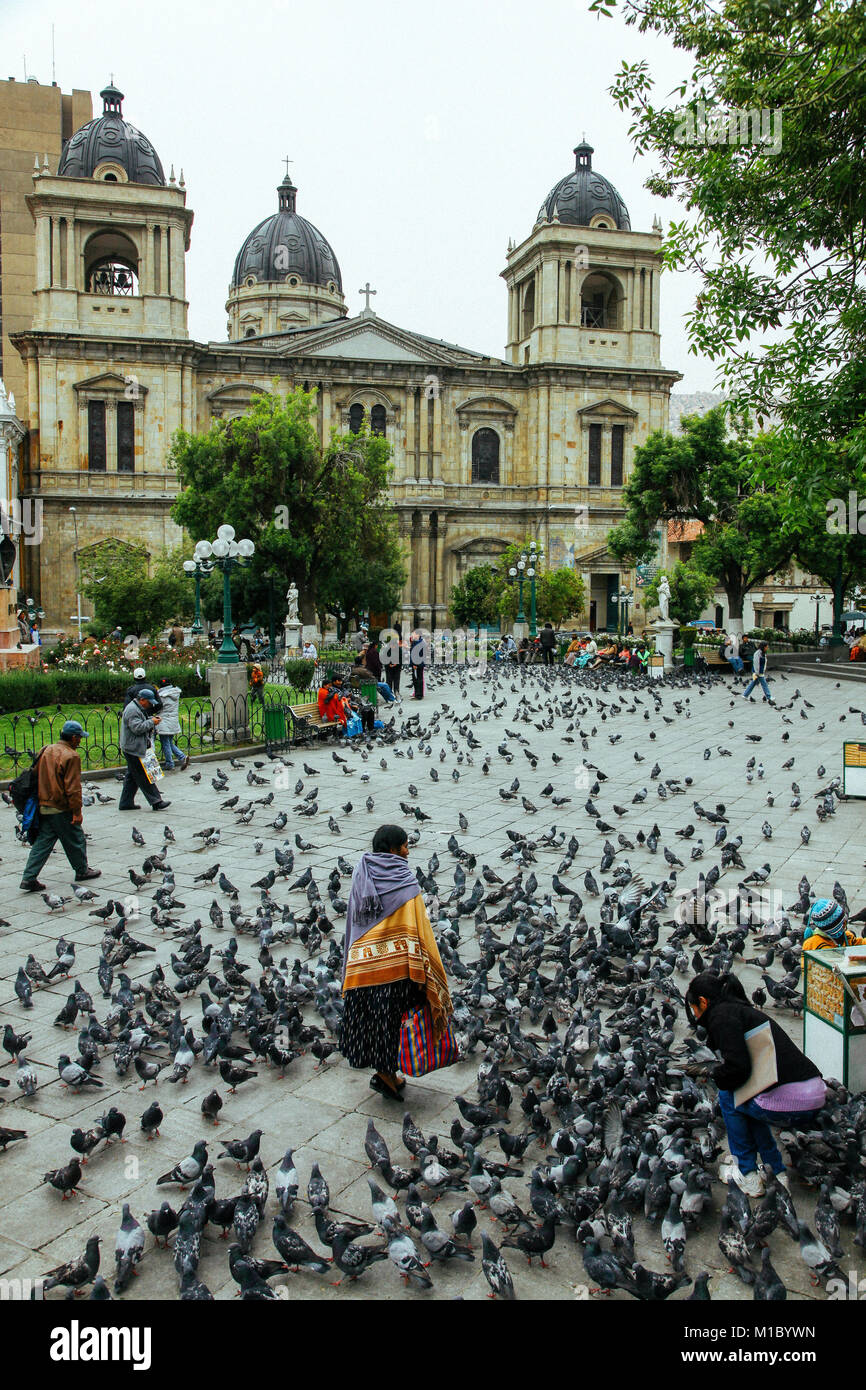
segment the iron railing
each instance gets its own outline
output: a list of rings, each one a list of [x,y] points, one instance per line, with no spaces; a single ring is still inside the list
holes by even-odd
[[[184,701],[180,711],[181,732],[172,736],[174,743],[186,754],[192,756],[263,742],[275,752],[287,747],[302,734],[291,712],[292,705],[316,701],[316,689],[292,690],[292,697],[267,693],[262,697],[249,695],[226,701],[200,697]],[[82,711],[77,708],[35,718],[26,714],[12,714],[3,719],[4,738],[0,761],[0,778],[12,778],[25,768],[41,749],[57,740],[64,722],[72,716],[82,723],[88,736],[78,747],[83,771],[124,766],[125,761],[120,749],[119,738],[122,707],[117,705]],[[156,750],[161,758],[161,746],[157,737]]]

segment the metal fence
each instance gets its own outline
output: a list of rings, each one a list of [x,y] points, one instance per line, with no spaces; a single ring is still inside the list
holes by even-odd
[[[316,701],[316,689],[292,690],[291,696],[266,694],[260,698],[249,695],[226,701],[203,697],[185,701],[180,710],[181,733],[172,735],[174,743],[187,755],[194,756],[250,744],[264,743],[275,752],[306,736],[315,737],[292,715],[292,706]],[[28,766],[41,748],[56,741],[69,714],[62,710],[36,719],[27,715],[9,715],[3,721],[5,737],[0,762],[0,778],[11,778]],[[107,706],[82,712],[76,709],[75,716],[83,725],[88,736],[80,744],[79,753],[84,771],[123,766],[125,761],[119,743],[122,706]],[[161,747],[157,737],[156,752],[161,756]]]

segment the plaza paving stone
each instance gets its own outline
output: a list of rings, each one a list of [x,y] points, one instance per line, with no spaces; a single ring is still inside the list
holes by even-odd
[[[102,870],[97,903],[135,893],[127,871],[163,845],[163,824],[170,825],[177,842],[168,849],[184,926],[200,917],[203,941],[221,950],[232,935],[226,898],[193,878],[219,860],[252,915],[260,897],[249,885],[274,865],[273,849],[300,832],[315,848],[296,855],[294,877],[310,865],[322,890],[338,853],[354,864],[380,823],[397,821],[418,835],[410,861],[425,866],[435,850],[442,902],[451,890],[455,862],[445,844],[452,831],[479,863],[467,876],[467,892],[484,863],[506,878],[514,871],[500,860],[508,828],[537,837],[555,825],[582,845],[566,881],[583,895],[588,922],[597,928],[600,900],[584,893],[583,874],[591,868],[599,880],[600,837],[584,809],[583,759],[609,774],[594,800],[602,817],[631,837],[658,822],[662,842],[677,848],[687,867],[677,876],[686,887],[715,862],[712,825],[695,819],[691,801],[726,805],[730,834],[743,834],[742,857],[750,869],[770,861],[770,887],[789,905],[804,873],[818,896],[828,895],[838,877],[854,906],[864,902],[863,805],[845,800],[823,825],[816,819],[814,791],[841,773],[841,742],[862,732],[856,687],[798,674],[772,676],[779,708],[745,703],[730,680],[660,687],[659,711],[645,688],[622,700],[614,686],[590,686],[595,708],[575,723],[555,714],[556,700],[578,679],[565,672],[476,672],[432,672],[425,701],[396,706],[397,726],[417,712],[424,727],[440,712],[429,758],[408,736],[391,745],[339,750],[354,775],[345,775],[329,744],[286,752],[284,764],[246,755],[234,771],[226,759],[165,778],[170,811],[120,815],[116,805],[91,805],[84,814],[91,863]],[[293,1146],[302,1189],[291,1223],[319,1249],[304,1191],[312,1162],[318,1162],[330,1186],[332,1211],[371,1220],[363,1134],[372,1116],[398,1164],[412,1166],[399,1134],[403,1111],[370,1091],[367,1072],[351,1071],[336,1051],[322,1069],[308,1051],[283,1076],[258,1063],[258,1076],[230,1094],[216,1071],[197,1061],[186,1084],[141,1085],[133,1068],[118,1078],[109,1054],[99,1064],[102,1090],[67,1091],[56,1074],[59,1053],[76,1053],[77,1032],[52,1023],[77,978],[91,991],[100,1020],[110,1007],[95,978],[103,925],[73,898],[63,912],[50,913],[40,897],[17,891],[24,857],[7,807],[1,819],[0,912],[11,924],[0,932],[0,1021],[33,1034],[26,1054],[38,1070],[39,1088],[30,1100],[16,1090],[13,1065],[3,1053],[2,1125],[25,1129],[29,1137],[0,1156],[0,1276],[34,1276],[81,1252],[91,1231],[102,1237],[102,1273],[112,1283],[114,1239],[125,1200],[140,1221],[166,1197],[176,1209],[184,1195],[155,1181],[206,1137],[220,1197],[239,1192],[243,1175],[231,1160],[217,1158],[225,1141],[263,1128],[262,1151],[272,1190],[252,1252],[272,1258],[273,1180],[285,1149]],[[389,1261],[377,1263],[351,1288],[308,1273],[286,1276],[292,1299],[484,1298],[489,1291],[480,1266],[480,1230],[501,1241],[502,1230],[483,1209],[474,1243],[476,1264],[434,1265],[430,1293],[406,1290]],[[586,1278],[572,1227],[562,1227],[545,1269],[506,1252],[520,1299],[583,1298]],[[438,1133],[449,1147],[455,1094],[473,1095],[481,1048],[454,1068],[407,1084],[406,1106],[423,1131]],[[70,1129],[90,1126],[112,1104],[126,1114],[126,1143],[99,1147],[85,1167],[80,1192],[67,1201],[41,1181],[43,1173],[70,1161]],[[751,1299],[751,1291],[727,1270],[716,1243],[723,1188],[714,1183],[714,1207],[686,1244],[686,1268],[692,1277],[708,1269],[713,1299]],[[77,947],[72,977],[34,991],[34,1009],[24,1012],[14,993],[14,976],[30,951],[49,969],[60,932]],[[148,920],[156,874],[140,895],[141,915],[129,923],[133,936],[157,949],[126,963],[133,984],[146,981],[158,960],[173,984],[168,958],[177,943]],[[175,1299],[178,1286],[170,1252],[156,1249],[148,1232],[145,1257],[124,1299]],[[827,1297],[812,1286],[796,1245],[778,1231],[772,1238],[773,1260],[793,1299]],[[218,1299],[234,1297],[224,1242],[210,1226],[203,1237],[199,1275]],[[666,1268],[658,1227],[634,1218],[638,1259],[655,1270]],[[236,792],[243,802],[271,791],[275,800],[245,827],[218,806]],[[639,845],[622,855],[647,882],[660,880],[668,866]],[[70,895],[71,871],[57,848],[41,875],[51,891]],[[319,789],[319,815],[307,820],[294,814],[296,779]],[[686,794],[659,798],[650,771],[657,758],[664,778],[694,779]],[[149,1142],[139,1129],[140,1116],[155,1097],[165,1112],[159,1138]],[[505,1183],[524,1206],[528,1175],[547,1150],[533,1143],[522,1165],[527,1177]],[[462,917],[460,956],[470,965],[479,955],[471,917]],[[201,1099],[216,1086],[225,1103],[216,1128],[200,1114]],[[536,868],[543,896],[561,853],[539,848]],[[851,1226],[844,1225],[845,1269],[865,1273]],[[278,879],[272,895],[304,915],[307,898]],[[239,935],[239,958],[258,979],[257,939]],[[517,777],[537,816],[497,794]],[[214,823],[223,827],[219,847],[201,850],[194,833]],[[794,1178],[797,1210],[811,1222],[815,1195]],[[274,944],[274,961],[307,957],[300,941]],[[182,1000],[182,1016],[201,1034],[199,994]],[[440,1226],[466,1198],[455,1192],[433,1207]],[[468,758],[457,720],[466,720],[481,746]],[[422,807],[432,818],[418,825],[399,810],[401,800]],[[226,928],[214,930],[207,914],[214,896],[224,908]],[[761,982],[758,967],[737,963],[748,993]],[[557,809],[539,795],[548,782],[571,802]],[[508,729],[524,735],[538,759],[534,770]],[[799,1041],[801,1021],[775,1010],[773,1015]],[[210,783],[218,765],[228,773],[228,791],[216,793]],[[693,841],[680,841],[673,833],[690,820],[698,826]],[[764,777],[746,781],[746,761],[763,762]],[[281,808],[290,816],[280,833],[268,824]],[[802,806],[790,809],[792,779],[800,783]],[[701,838],[705,856],[692,865],[688,850]],[[247,786],[255,762],[266,786]],[[131,844],[133,824],[146,838],[143,850]],[[117,798],[119,785],[108,779],[99,791]],[[496,750],[504,739],[514,759],[508,763]],[[808,847],[799,840],[803,823],[813,830]],[[647,801],[633,807],[631,797],[645,786]],[[519,1128],[518,1090],[509,1128]],[[328,815],[338,818],[341,834],[328,831]],[[341,941],[344,918],[333,917],[336,938]],[[461,810],[470,822],[465,834],[456,823]],[[589,752],[582,750],[578,726],[589,737]],[[502,1158],[494,1138],[483,1151]],[[772,840],[761,834],[765,819],[773,825]],[[537,1033],[523,1011],[523,1031]]]

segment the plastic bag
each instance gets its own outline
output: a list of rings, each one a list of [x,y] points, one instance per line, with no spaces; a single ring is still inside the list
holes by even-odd
[[[346,732],[346,737],[350,738],[362,733],[363,727],[361,718],[358,714],[354,713],[347,719]]]

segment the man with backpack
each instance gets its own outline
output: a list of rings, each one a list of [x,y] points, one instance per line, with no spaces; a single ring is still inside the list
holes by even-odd
[[[20,885],[23,891],[44,890],[45,885],[38,880],[38,875],[56,843],[59,839],[75,873],[76,883],[100,877],[101,871],[88,867],[85,835],[82,828],[81,764],[77,751],[82,738],[88,737],[82,725],[75,720],[67,720],[63,725],[57,742],[43,748],[31,771],[35,774],[39,821],[39,828],[28,858]]]

